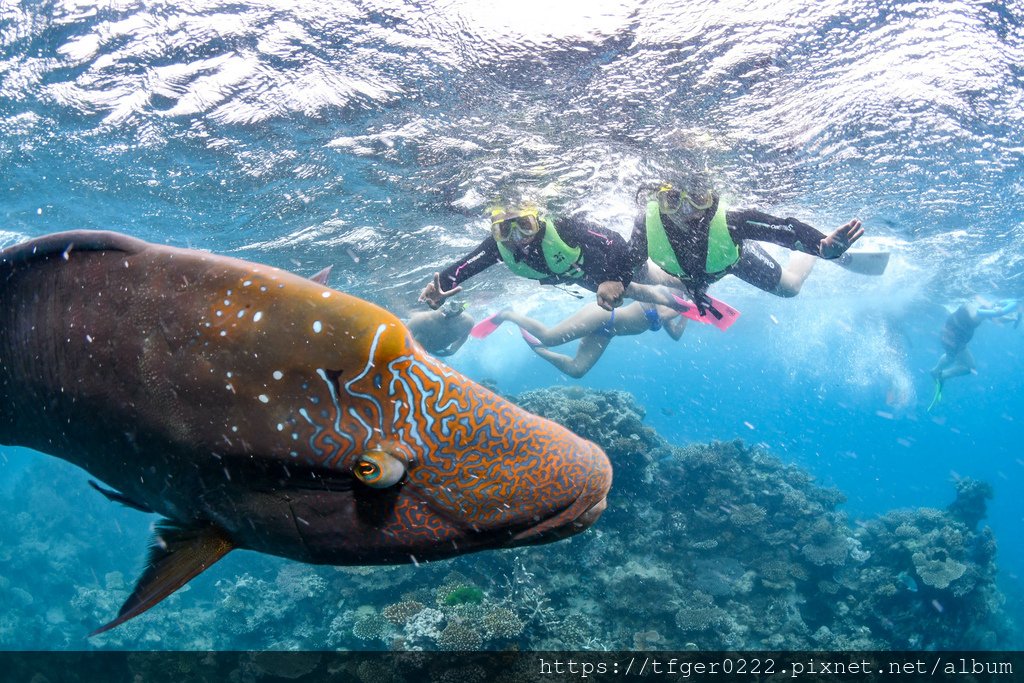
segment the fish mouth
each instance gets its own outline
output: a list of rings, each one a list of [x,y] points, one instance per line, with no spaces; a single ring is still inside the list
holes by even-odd
[[[516,534],[512,537],[510,545],[514,546],[545,543],[566,538],[584,531],[597,521],[607,506],[607,488],[601,487],[597,492],[587,491],[565,509],[535,525]],[[595,493],[600,495],[595,502]]]
[[[526,545],[542,544],[563,539],[575,535],[584,531],[596,522],[607,506],[607,498],[603,497],[598,501],[585,508],[582,513],[576,514],[579,508],[576,502],[565,510],[540,523],[513,536],[510,546]]]

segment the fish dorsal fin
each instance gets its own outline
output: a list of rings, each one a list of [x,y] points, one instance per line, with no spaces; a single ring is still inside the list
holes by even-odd
[[[132,593],[122,606],[116,619],[88,634],[90,637],[107,631],[144,612],[158,603],[216,562],[235,547],[224,531],[213,524],[199,524],[184,526],[168,520],[161,520],[156,526],[154,540],[150,547],[146,566]]]
[[[111,501],[119,503],[136,510],[147,513],[155,512],[147,506],[136,502],[118,491],[102,487],[93,480],[87,481],[91,487],[102,494]]]
[[[308,279],[323,286],[327,286],[329,277],[333,269],[333,265],[329,265]]]
[[[79,230],[56,233],[17,244],[0,252],[0,265],[13,266],[30,263],[62,254],[66,260],[76,251],[114,251],[132,254],[145,250],[149,245],[145,242],[116,232]]]

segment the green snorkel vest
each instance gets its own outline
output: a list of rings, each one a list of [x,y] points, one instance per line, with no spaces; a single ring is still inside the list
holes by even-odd
[[[739,249],[729,233],[726,218],[726,209],[724,203],[719,201],[717,209],[708,227],[708,244],[705,265],[705,273],[685,273],[670,243],[661,218],[658,202],[653,200],[647,203],[645,224],[647,236],[649,257],[665,271],[677,277],[690,278],[698,278],[706,274],[716,275],[720,273],[739,260]]]
[[[555,276],[563,276],[573,278],[581,278],[584,273],[580,267],[582,263],[580,248],[572,248],[562,240],[550,219],[544,218],[543,223],[545,228],[541,243],[541,249],[546,264],[550,272],[544,273],[535,270],[525,263],[517,261],[512,251],[505,246],[503,242],[497,241],[498,250],[504,262],[513,273],[519,276],[531,279],[542,280]]]

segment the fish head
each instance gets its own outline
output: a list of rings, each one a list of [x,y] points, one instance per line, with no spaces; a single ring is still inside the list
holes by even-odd
[[[307,561],[331,564],[385,564],[442,558],[473,551],[549,542],[578,533],[592,525],[604,510],[613,472],[602,449],[554,422],[534,415],[470,380],[423,351],[401,321],[383,309],[356,298],[322,288],[332,301],[303,313],[317,318],[299,321],[294,326],[313,331],[303,343],[292,374],[303,376],[284,433],[291,432],[291,457],[298,466],[307,461],[319,475],[316,485],[287,493]]]

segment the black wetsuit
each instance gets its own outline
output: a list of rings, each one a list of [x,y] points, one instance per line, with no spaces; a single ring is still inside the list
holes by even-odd
[[[779,263],[753,241],[771,242],[792,250],[800,251],[817,256],[820,242],[827,236],[815,228],[794,218],[780,218],[755,210],[726,210],[726,222],[733,241],[738,245],[740,256],[738,261],[725,270],[723,274],[732,274],[765,291],[773,292],[781,281],[782,268]],[[686,280],[694,283],[699,291],[719,278],[705,272],[709,235],[708,226],[714,214],[714,206],[702,215],[699,221],[683,224],[683,230],[663,216],[666,234],[680,265],[689,276]],[[629,244],[631,265],[638,269],[648,258],[646,216],[642,213],[636,220]]]
[[[578,218],[558,218],[553,221],[558,234],[567,245],[581,250],[581,256],[577,263],[583,273],[582,277],[575,278],[551,273],[545,261],[541,246],[545,226],[533,241],[523,246],[508,245],[518,261],[541,273],[550,273],[550,277],[540,280],[540,284],[577,284],[594,292],[602,282],[612,280],[629,284],[632,277],[628,256],[628,248],[624,239],[617,233]],[[464,258],[442,270],[440,274],[440,285],[447,290],[503,260],[494,238],[489,236],[480,245]]]
[[[944,351],[952,356],[961,352],[972,338],[975,331],[980,324],[981,319],[971,315],[965,303],[948,316],[941,334],[941,341]]]

